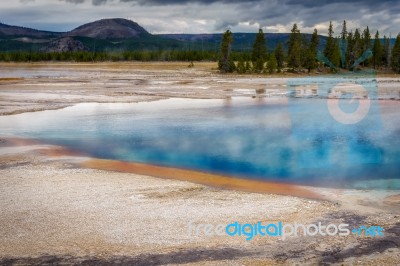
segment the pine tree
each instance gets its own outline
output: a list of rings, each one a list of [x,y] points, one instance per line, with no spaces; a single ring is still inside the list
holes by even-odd
[[[391,61],[391,66],[393,70],[397,73],[400,73],[400,34],[399,34],[396,39],[392,52]]]
[[[311,67],[309,70],[309,71],[316,68],[318,64],[317,59],[316,60],[317,56],[319,42],[319,38],[317,29],[314,29],[314,31],[311,37],[310,51],[310,55]]]
[[[341,35],[341,39],[343,40],[346,40],[347,39],[348,31],[347,33],[346,19],[345,21],[344,19],[343,24]]]
[[[373,48],[373,55],[372,59],[373,63],[373,66],[375,69],[380,67],[382,62],[382,52],[383,52],[381,44],[379,37],[379,32],[377,31],[375,35],[374,43]]]
[[[221,48],[221,56],[218,65],[219,70],[223,73],[230,73],[234,71],[234,63],[230,56],[231,54],[231,48],[233,40],[233,36],[230,30],[227,30],[224,34],[222,39]]]
[[[362,49],[361,54],[362,54],[366,51],[371,48],[371,37],[369,29],[368,25],[366,29],[364,29],[362,36]],[[370,63],[370,59],[368,59],[363,62],[364,67],[365,66],[368,66]]]
[[[384,42],[383,55],[382,62],[385,67],[389,67],[390,65],[390,57],[389,59],[390,51],[390,39],[385,36],[384,37]]]
[[[354,41],[353,34],[351,31],[347,36],[347,47],[345,61],[345,67],[347,68],[353,64],[355,59],[354,56]]]
[[[277,68],[277,62],[276,57],[274,53],[273,52],[270,56],[270,58],[268,62],[267,63],[267,67],[268,73],[272,74],[273,73],[274,73]]]
[[[288,45],[288,66],[292,68],[293,70],[299,67],[300,67],[301,61],[300,52],[301,54],[301,36],[300,31],[297,27],[297,24],[294,24],[290,34]]]
[[[314,69],[317,67],[317,62],[316,60],[317,56],[317,52],[319,43],[319,38],[318,34],[317,29],[314,29],[314,31],[311,37],[310,45],[309,46],[307,52],[307,59],[305,67],[307,68],[309,73]]]
[[[347,41],[340,38],[339,40],[338,38],[338,45],[340,52],[340,60],[339,64],[340,68],[346,69],[348,65],[347,64],[346,56],[348,44],[347,45]]]
[[[278,45],[277,45],[274,53],[276,58],[277,64],[278,73],[279,71],[280,73],[283,67],[285,54],[284,56],[284,50],[282,45],[283,44],[279,42]]]
[[[348,61],[346,58],[348,46],[348,42],[347,40],[348,34],[347,29],[346,20],[344,20],[341,34],[341,38],[339,42],[341,54],[341,59],[340,66],[343,68],[347,68],[348,62]]]
[[[331,70],[331,71],[336,72],[338,71],[341,59],[341,54],[339,45],[339,41],[340,40],[336,39],[334,41],[334,46],[332,56],[331,63],[336,67],[332,69]]]
[[[353,43],[353,53],[352,58],[353,56],[353,60],[351,63],[351,67],[355,62],[362,54],[362,43],[361,36],[358,29],[356,29],[354,34]]]
[[[308,68],[308,61],[310,57],[309,53],[310,43],[306,36],[302,34],[301,39],[301,50],[300,57],[301,67],[306,68]]]
[[[337,67],[340,65],[335,65],[333,62],[333,58],[335,51],[335,40],[333,36],[334,31],[333,30],[332,22],[330,20],[330,23],[328,31],[328,35],[325,48],[324,51],[324,56],[332,63]],[[340,64],[340,61],[339,62]]]
[[[264,64],[266,60],[267,52],[267,50],[265,36],[262,29],[259,29],[259,31],[256,37],[256,39],[253,45],[252,56],[253,65],[256,66],[254,70],[258,72],[262,72],[264,68]]]
[[[368,25],[367,27],[363,32],[363,51],[365,51],[370,48],[371,48],[371,37]]]

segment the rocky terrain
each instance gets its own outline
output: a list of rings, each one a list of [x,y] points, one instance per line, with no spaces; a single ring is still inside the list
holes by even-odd
[[[50,42],[46,48],[42,49],[42,51],[47,52],[71,52],[84,51],[88,50],[88,48],[84,46],[85,45],[81,42],[70,37],[64,37],[51,42]]]

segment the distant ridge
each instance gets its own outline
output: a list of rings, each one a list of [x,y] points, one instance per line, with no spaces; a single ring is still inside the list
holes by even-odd
[[[9,25],[0,23],[0,36],[31,37],[37,38],[54,37],[66,37],[70,36],[87,37],[99,39],[126,39],[152,35],[137,23],[133,21],[120,18],[114,18],[112,19],[103,19],[82,25],[69,32],[61,33],[63,32],[55,32],[38,30],[30,28]]]
[[[37,38],[50,37],[54,37],[59,36],[63,33],[38,30],[30,28],[15,26],[8,25],[6,24],[0,23],[0,36],[14,36],[33,37]]]

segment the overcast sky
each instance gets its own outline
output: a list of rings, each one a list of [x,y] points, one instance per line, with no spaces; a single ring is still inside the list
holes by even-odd
[[[339,34],[343,20],[347,20],[349,29],[368,25],[373,33],[378,29],[382,36],[391,32],[393,37],[400,32],[400,0],[357,0],[353,1],[339,0],[305,0],[301,1],[289,0],[229,0],[199,0],[195,1],[177,0],[47,0],[0,0],[0,19],[2,23],[55,31],[68,31],[82,24],[105,18],[112,18],[117,17],[130,19],[138,23],[152,33],[210,33],[221,32],[229,28],[234,32],[256,32],[260,26],[267,32],[289,32],[294,22],[298,24],[302,32],[311,32],[316,27],[321,34],[326,34],[330,19],[334,22],[335,34]]]

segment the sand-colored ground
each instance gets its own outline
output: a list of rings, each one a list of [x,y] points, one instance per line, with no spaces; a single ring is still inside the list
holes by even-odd
[[[289,77],[308,78],[307,74],[295,76],[289,74],[285,75],[220,75],[216,69],[216,63],[210,62],[197,62],[193,68],[188,68],[188,63],[154,63],[52,63],[48,64],[42,63],[22,64],[0,63],[0,115],[61,108],[78,103],[89,102],[129,102],[152,101],[160,99],[175,97],[183,98],[226,99],[233,97],[284,97],[287,92],[286,84]],[[400,79],[399,75],[377,77],[380,99],[400,99],[399,83]],[[300,87],[298,93],[308,95],[314,92]]]
[[[134,166],[121,165],[117,162],[100,162],[63,149],[34,142],[1,137],[0,144],[0,264],[14,263],[18,264],[37,263],[59,264],[82,263],[93,265],[105,264],[146,265],[180,264],[195,265],[226,265],[311,264],[396,265],[400,259],[400,197],[398,191],[378,191],[340,190],[305,187],[301,188],[318,197],[306,198],[223,189],[214,184],[202,185],[192,176],[186,178],[194,182],[136,175]],[[171,97],[222,98],[235,96],[252,97],[281,97],[285,92],[286,79],[251,76],[219,75],[209,63],[195,63],[195,68],[187,68],[187,64],[128,63],[124,64],[6,64],[0,66],[0,111],[3,115],[37,110],[60,108],[82,102],[129,102],[148,101]],[[287,239],[257,236],[249,242],[242,237],[195,235],[195,231],[189,231],[190,224],[227,224],[234,221],[243,223],[268,222],[303,223],[348,223],[352,227],[378,225],[385,229],[383,237],[350,236],[291,237]],[[379,84],[382,97],[396,97],[400,80],[396,77],[384,77]],[[139,173],[158,175],[163,170],[149,167]],[[183,176],[191,172],[180,172]]]
[[[82,164],[91,159],[54,153],[49,157],[45,151],[55,149],[50,146],[26,143],[16,146],[8,146],[12,141],[3,139],[0,150],[0,261],[4,263],[12,261],[20,263],[77,263],[82,261],[94,264],[110,262],[143,265],[180,264],[224,265],[228,263],[235,265],[311,263],[349,263],[369,265],[395,265],[400,259],[400,212],[398,196],[378,192],[343,191],[314,188],[316,193],[329,197],[329,201],[313,200],[296,197],[234,191],[182,181],[150,177],[129,173],[80,168]],[[269,222],[302,223],[347,223],[351,226],[370,225],[381,225],[385,230],[383,237],[348,236],[291,237],[287,239],[259,236],[248,242],[242,237],[195,235],[195,229],[189,234],[189,224],[227,224],[236,221],[243,223]]]

